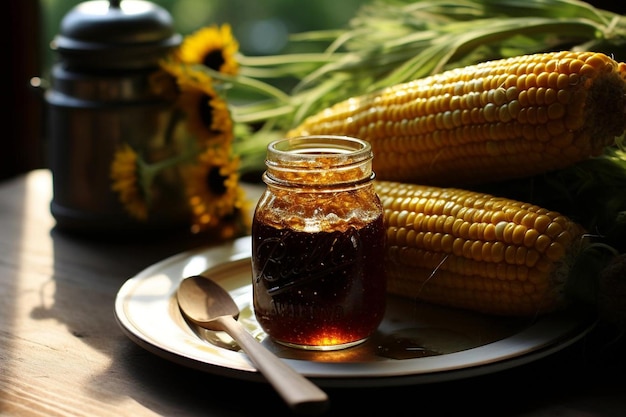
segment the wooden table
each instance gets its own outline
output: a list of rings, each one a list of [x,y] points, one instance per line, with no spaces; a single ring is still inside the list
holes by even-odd
[[[290,415],[289,411],[269,385],[217,376],[178,365],[141,348],[124,335],[114,318],[114,300],[119,289],[126,280],[148,266],[166,257],[205,244],[191,239],[166,239],[143,242],[105,242],[67,235],[57,230],[50,214],[51,178],[48,171],[40,170],[0,183],[0,414],[11,416],[249,416],[258,413],[273,415]],[[528,364],[491,374],[447,382],[378,388],[327,388],[332,404],[329,415],[372,415],[375,408],[390,407],[390,415],[602,416],[626,416],[626,344],[623,339],[614,340],[615,332],[610,326],[600,325],[581,340],[557,353]]]

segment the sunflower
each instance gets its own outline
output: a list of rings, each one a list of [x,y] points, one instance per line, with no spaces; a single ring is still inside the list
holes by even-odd
[[[184,171],[187,198],[192,214],[193,220],[192,231],[196,233],[216,228],[221,225],[230,224],[231,234],[236,217],[242,217],[247,211],[247,204],[244,191],[239,187],[238,166],[238,159],[232,157],[225,148],[209,148],[198,156],[197,164],[186,167]]]
[[[239,67],[238,63],[235,58],[239,48],[239,44],[234,38],[232,34],[230,25],[225,24],[220,27],[215,26],[205,27],[186,37],[180,47],[178,52],[178,56],[181,61],[186,64],[201,64],[213,70],[221,73],[234,75],[238,73]]]
[[[190,71],[182,73],[178,81],[180,89],[179,105],[187,114],[187,127],[190,133],[196,135],[201,144],[230,144],[233,134],[233,124],[227,104],[215,90],[211,78],[206,74],[195,71]]]
[[[140,220],[146,220],[148,216],[148,206],[141,188],[139,184],[140,180],[138,170],[138,154],[127,144],[123,144],[115,153],[111,167],[110,175],[113,182],[112,187],[113,191],[119,193],[119,198],[124,207],[131,216]]]
[[[127,212],[134,218],[147,220],[154,199],[172,192],[181,194],[173,198],[184,197],[181,201],[192,217],[191,231],[195,233],[210,231],[225,239],[249,230],[248,203],[238,181],[239,157],[233,154],[234,126],[229,107],[222,93],[231,86],[213,78],[207,68],[225,74],[236,75],[239,67],[235,57],[239,47],[232,35],[230,26],[204,28],[185,38],[182,44],[159,62],[159,67],[149,78],[151,92],[156,97],[170,101],[172,105],[170,120],[163,132],[162,148],[156,149],[165,159],[145,161],[138,156],[139,151],[126,145],[117,150],[111,165],[112,190],[116,193]],[[183,185],[173,190],[168,188],[159,179],[184,180]]]

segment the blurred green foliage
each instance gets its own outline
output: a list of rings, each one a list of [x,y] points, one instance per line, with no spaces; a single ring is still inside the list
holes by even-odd
[[[167,9],[173,17],[175,30],[184,35],[188,34],[206,25],[228,23],[232,26],[234,35],[240,43],[241,51],[248,55],[261,55],[285,52],[287,35],[312,30],[330,29],[344,27],[357,10],[366,0],[304,0],[300,1],[286,0],[150,0],[155,4]],[[62,19],[75,5],[87,0],[40,0],[42,21],[41,41],[44,67],[48,68],[54,58],[48,44],[59,31]]]

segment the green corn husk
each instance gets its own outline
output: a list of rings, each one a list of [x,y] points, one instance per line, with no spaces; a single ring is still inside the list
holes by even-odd
[[[604,52],[619,60],[626,59],[626,17],[596,8],[585,2],[573,0],[528,0],[524,2],[514,1],[483,0],[431,1],[374,0],[361,7],[345,29],[321,32],[309,32],[291,36],[297,50],[297,43],[314,41],[327,46],[318,53],[289,54],[265,57],[240,57],[242,75],[274,79],[287,76],[296,80],[296,86],[290,91],[291,99],[286,105],[293,110],[287,128],[292,127],[304,117],[331,103],[383,87],[423,77],[454,67],[474,64],[482,61],[558,49],[577,49]],[[250,120],[257,112],[253,109],[245,112]],[[297,111],[303,107],[309,107],[308,111]],[[258,121],[265,120],[261,114]]]
[[[243,149],[255,147],[259,150],[241,155],[247,169],[263,170],[263,150],[268,142],[298,124],[306,117],[347,98],[391,85],[430,75],[454,67],[469,65],[488,60],[552,50],[573,49],[603,52],[619,60],[626,60],[626,17],[595,7],[588,3],[575,0],[457,0],[453,1],[421,0],[374,0],[363,5],[345,28],[292,35],[290,49],[297,51],[299,43],[320,45],[318,52],[294,53],[272,56],[250,57],[240,55],[241,74],[229,80],[232,85],[254,94],[255,100],[232,105],[233,120],[249,127],[239,138],[239,142],[248,142]],[[292,87],[279,92],[273,85],[281,84],[286,78]]]

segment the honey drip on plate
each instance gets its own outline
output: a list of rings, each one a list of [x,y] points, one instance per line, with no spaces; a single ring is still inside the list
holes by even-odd
[[[432,328],[411,328],[399,330],[384,336],[377,345],[376,350],[376,355],[383,357],[394,359],[411,359],[432,356],[436,356],[467,349],[472,347],[476,344],[468,337],[459,333],[444,329]]]

